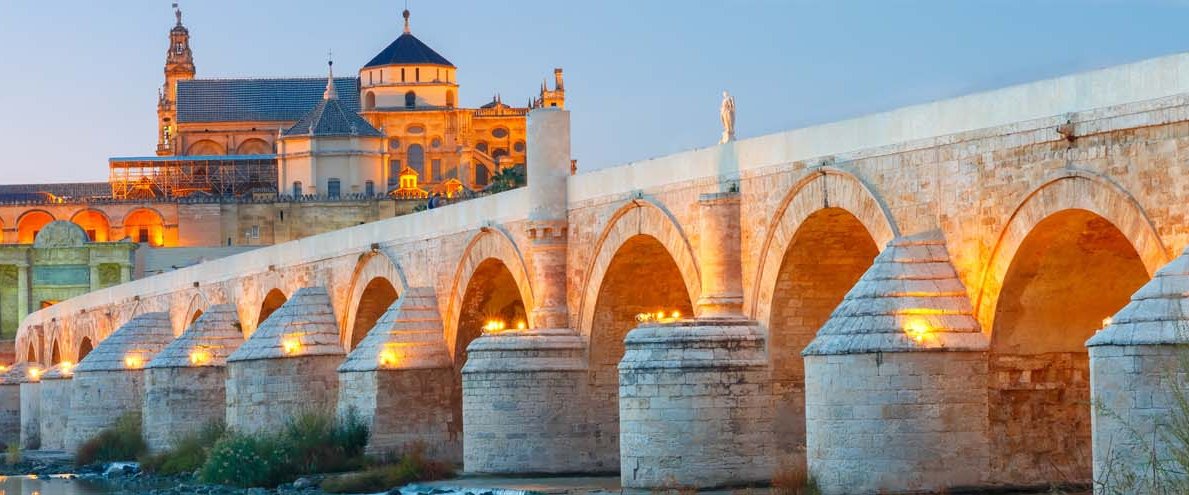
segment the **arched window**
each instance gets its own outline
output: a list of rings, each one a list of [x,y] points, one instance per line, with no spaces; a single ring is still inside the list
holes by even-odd
[[[416,95],[414,91],[408,91],[405,95],[405,104],[406,108],[414,108],[416,103]]]
[[[295,197],[300,197],[303,193],[303,187],[301,181],[294,181],[292,187],[292,195]]]
[[[419,176],[425,176],[425,155],[423,147],[419,144],[408,145],[407,156],[408,167],[417,172]]]
[[[245,141],[238,146],[236,153],[242,155],[270,154],[273,152],[272,145],[264,140],[256,138],[245,140]]]
[[[372,180],[365,181],[365,195],[370,197],[375,195],[375,184]]]
[[[453,91],[447,91],[446,96],[446,106],[450,108],[455,107],[455,95]]]
[[[164,222],[162,217],[157,211],[145,208],[141,208],[131,212],[125,217],[123,222],[126,236],[135,242],[148,244],[153,247],[160,247],[164,245]]]
[[[336,178],[328,179],[327,189],[327,193],[328,197],[335,198],[340,197],[341,191],[340,180]]]
[[[374,92],[368,91],[365,96],[364,110],[371,110],[375,108],[376,104],[376,98]]]

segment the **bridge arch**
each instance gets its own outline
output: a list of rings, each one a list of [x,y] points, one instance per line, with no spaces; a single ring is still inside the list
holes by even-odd
[[[397,298],[407,290],[407,278],[396,262],[385,253],[379,252],[368,252],[361,255],[353,271],[345,310],[338,313],[344,315],[340,321],[341,339],[345,349],[350,353],[375,324],[378,319]]]
[[[661,205],[643,198],[627,202],[615,211],[595,243],[594,254],[586,271],[587,276],[579,305],[579,332],[586,340],[589,349],[597,304],[602,287],[616,255],[628,243],[639,236],[645,236],[658,242],[675,265],[683,283],[689,301],[696,301],[701,292],[700,281],[700,271],[695,254],[686,234],[674,216]]]
[[[76,363],[79,362],[83,359],[94,349],[94,345],[93,341],[90,336],[85,336],[80,339],[77,354],[76,353],[77,358]]]
[[[273,287],[266,290],[262,289],[260,297],[258,298],[259,304],[254,307],[256,309],[252,315],[252,320],[255,324],[251,327],[253,332],[257,329],[276,311],[290,298],[281,288]]]
[[[497,277],[502,275],[492,262],[496,262],[506,270],[515,286],[525,310],[530,312],[534,307],[534,299],[526,264],[522,252],[508,233],[498,228],[491,227],[483,229],[472,238],[464,250],[454,276],[444,321],[445,339],[451,354],[457,359],[460,350],[465,348],[465,343],[460,342],[460,325],[467,294],[473,283],[484,277]],[[460,367],[462,363],[456,363],[456,367]]]
[[[1103,320],[1127,304],[1132,293],[1149,280],[1156,269],[1166,261],[1166,252],[1142,209],[1125,191],[1106,179],[1082,172],[1070,172],[1054,177],[1025,198],[1003,229],[980,288],[979,317],[990,336],[988,408],[991,445],[991,475],[996,481],[1012,484],[1036,484],[1055,480],[1090,481],[1091,417],[1088,353],[1083,344],[1104,324]]]
[[[174,335],[179,336],[189,329],[189,327],[210,307],[210,302],[206,294],[199,290],[191,298],[184,312],[176,318],[180,318],[174,324]]]

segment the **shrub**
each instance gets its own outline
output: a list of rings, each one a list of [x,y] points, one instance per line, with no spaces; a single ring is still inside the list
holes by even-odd
[[[137,459],[145,453],[147,448],[141,432],[141,418],[139,413],[127,413],[119,418],[114,426],[103,430],[96,436],[83,443],[79,448],[76,454],[76,463],[81,466],[97,462],[128,461]]]
[[[330,493],[353,493],[376,492],[418,481],[428,481],[448,478],[453,476],[453,470],[447,463],[427,459],[424,455],[424,444],[416,443],[406,449],[406,452],[396,464],[374,467],[361,472],[341,475],[329,478],[322,483],[321,489]]]
[[[240,434],[232,432],[225,435],[214,445],[199,474],[200,482],[249,487],[270,487],[284,482],[288,475],[290,460],[284,447],[277,437],[265,435],[254,435]]]
[[[305,412],[291,419],[286,425],[282,438],[284,445],[289,451],[297,472],[302,474],[313,473],[336,472],[362,467],[362,455],[369,436],[368,427],[353,409],[339,417],[317,412]]]
[[[142,468],[149,472],[164,475],[174,475],[191,473],[201,468],[206,461],[213,447],[225,433],[225,425],[220,421],[214,421],[205,425],[199,430],[183,436],[176,441],[173,449],[167,452],[147,456],[141,460]]]

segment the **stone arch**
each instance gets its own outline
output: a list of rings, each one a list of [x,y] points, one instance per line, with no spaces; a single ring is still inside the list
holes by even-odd
[[[443,321],[446,341],[452,356],[456,355],[460,315],[467,291],[470,287],[478,269],[488,260],[495,260],[501,263],[509,272],[516,286],[524,306],[530,313],[535,306],[532,289],[523,255],[509,234],[498,228],[491,227],[483,229],[471,239],[464,251],[454,275],[446,311],[447,318]]]
[[[252,330],[257,329],[277,310],[288,300],[288,296],[279,288],[273,288],[264,293],[260,299],[259,311],[255,313],[256,320]]]
[[[51,366],[56,365],[62,361],[62,360],[59,342],[57,338],[54,338],[51,346],[50,361],[48,364]]]
[[[29,342],[27,347],[26,354],[25,358],[27,362],[31,362],[33,363],[38,362],[38,358],[37,354],[36,347],[33,342]]]
[[[92,208],[88,208],[77,211],[71,218],[71,222],[75,223],[87,233],[89,239],[93,242],[110,242],[111,221],[107,214],[103,211]]]
[[[174,335],[178,336],[184,333],[210,306],[210,301],[203,292],[199,291],[192,296],[184,312],[180,315],[180,319],[174,323]]]
[[[1086,210],[1110,222],[1132,245],[1150,276],[1171,259],[1152,222],[1136,199],[1116,184],[1105,178],[1083,171],[1064,171],[1027,195],[1013,212],[1000,234],[990,258],[984,270],[975,307],[980,324],[985,332],[992,332],[1000,291],[1011,263],[1027,236],[1044,219],[1063,210]]]
[[[17,222],[18,238],[17,242],[21,244],[33,244],[37,233],[48,224],[56,220],[52,214],[44,210],[38,209],[23,212],[18,218]]]
[[[273,154],[273,146],[264,140],[257,138],[250,138],[239,144],[236,150],[236,154],[241,155]]]
[[[146,243],[154,247],[164,246],[164,216],[155,209],[142,206],[127,213],[122,220],[125,236],[136,242]]]
[[[771,304],[782,262],[800,227],[813,213],[826,208],[836,208],[844,210],[858,220],[870,235],[880,251],[900,232],[890,212],[879,197],[869,187],[853,174],[833,168],[823,168],[808,173],[794,184],[781,202],[774,214],[760,249],[761,255],[757,269],[757,282],[753,286],[749,305],[751,316],[766,325],[771,312]]]
[[[374,91],[367,91],[364,96],[364,110],[371,110],[375,109],[376,105],[376,97]]]
[[[344,315],[340,322],[341,341],[349,353],[375,324],[376,319],[402,294],[407,290],[407,278],[396,262],[383,252],[369,252],[361,255],[356,265],[350,282],[346,309],[337,313]],[[367,328],[358,328],[361,323]]]
[[[675,217],[662,206],[646,199],[635,199],[620,207],[610,218],[595,244],[594,255],[586,271],[587,275],[579,307],[579,331],[589,345],[595,309],[603,281],[615,255],[624,244],[634,237],[644,235],[655,239],[663,246],[681,274],[690,301],[696,301],[700,293],[700,269],[688,238]]]
[[[90,336],[83,336],[80,340],[77,355],[77,361],[80,362],[94,349],[94,345],[92,340]]]
[[[200,140],[190,145],[187,151],[187,155],[192,156],[213,156],[224,155],[226,154],[226,150],[224,146],[212,140],[204,139],[205,140]]]

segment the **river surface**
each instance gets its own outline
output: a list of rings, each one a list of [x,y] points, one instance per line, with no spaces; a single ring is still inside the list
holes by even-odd
[[[0,495],[94,495],[115,493],[110,487],[79,479],[70,479],[63,477],[37,478],[25,476],[0,476]]]

